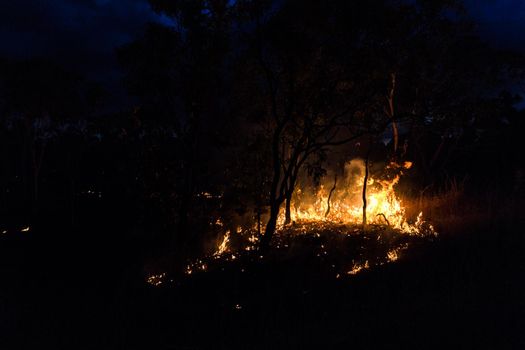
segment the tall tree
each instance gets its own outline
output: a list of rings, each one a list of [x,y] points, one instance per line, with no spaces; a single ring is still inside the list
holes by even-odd
[[[247,54],[251,63],[243,67],[251,72],[244,74],[255,80],[253,85],[254,95],[264,99],[264,103],[259,105],[263,130],[268,133],[271,144],[273,174],[269,200],[270,213],[262,244],[267,245],[275,230],[281,206],[285,202],[285,223],[291,222],[291,201],[298,177],[304,166],[316,159],[322,159],[331,148],[344,144],[368,134],[379,134],[390,123],[397,132],[393,101],[397,73],[387,59],[374,57],[386,43],[393,41],[405,31],[398,22],[404,25],[411,19],[403,13],[403,9],[384,2],[355,1],[350,4],[343,1],[329,1],[321,3],[314,1],[285,1],[271,3],[265,8],[257,7],[249,19],[252,29],[247,32]],[[242,4],[247,7],[253,2],[247,1]],[[391,107],[385,112],[386,103]],[[388,99],[383,98],[388,91]]]
[[[97,94],[93,94],[93,85],[88,84],[81,77],[66,70],[52,62],[40,59],[32,59],[24,61],[5,61],[1,68],[2,72],[0,80],[0,97],[2,101],[2,126],[20,132],[22,142],[20,146],[22,150],[22,178],[26,178],[25,169],[29,169],[31,180],[31,199],[33,210],[37,211],[40,194],[39,188],[42,169],[48,144],[65,125],[88,116],[96,102]]]
[[[139,98],[142,116],[146,123],[157,125],[164,129],[171,129],[177,142],[175,155],[177,159],[174,194],[177,198],[178,231],[174,238],[175,249],[182,249],[187,244],[191,230],[189,228],[194,199],[199,189],[206,185],[205,176],[212,163],[214,147],[221,144],[220,131],[228,126],[229,110],[227,103],[227,90],[225,82],[228,78],[227,68],[230,45],[230,26],[228,1],[172,1],[150,0],[153,9],[173,19],[174,26],[151,24],[141,38],[119,50],[119,58],[126,72],[126,82],[131,93]]]

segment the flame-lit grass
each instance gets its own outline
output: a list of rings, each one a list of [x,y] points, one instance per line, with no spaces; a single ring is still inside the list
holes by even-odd
[[[310,192],[299,187],[296,191],[291,204],[292,209],[291,214],[293,221],[315,223],[328,222],[350,224],[358,224],[362,222],[363,212],[363,203],[362,199],[364,172],[364,162],[359,159],[354,159],[346,165],[344,179],[337,184],[329,183],[329,176],[319,185],[318,189]],[[382,178],[377,178],[372,175],[368,178],[366,195],[367,201],[366,215],[367,213],[368,223],[382,225],[386,225],[403,233],[418,235],[435,234],[433,227],[424,221],[422,211],[413,222],[409,222],[406,213],[406,209],[395,190],[404,171],[412,166],[412,162],[406,162],[402,166],[392,162],[385,170]],[[278,222],[280,226],[284,225],[285,219],[284,213],[281,212]]]
[[[226,231],[226,232],[223,237],[221,243],[219,244],[217,249],[215,253],[214,252],[214,256],[220,256],[226,252],[228,248],[229,239],[230,235],[230,231]]]
[[[187,277],[203,272],[222,269],[227,265],[237,266],[243,273],[251,262],[264,260],[277,262],[286,256],[309,255],[327,266],[327,272],[335,278],[355,275],[369,269],[389,263],[395,262],[402,258],[408,246],[423,237],[434,237],[436,233],[431,224],[424,221],[422,212],[411,223],[406,217],[406,209],[395,190],[403,171],[411,168],[411,163],[407,162],[402,165],[391,163],[384,172],[390,175],[380,179],[371,176],[368,181],[367,202],[367,215],[369,219],[366,229],[361,225],[362,215],[362,178],[364,171],[364,164],[362,160],[353,160],[345,167],[345,179],[335,188],[327,183],[321,184],[315,192],[308,193],[306,189],[298,188],[292,202],[292,224],[284,225],[284,211],[280,214],[276,233],[272,241],[270,250],[265,257],[257,252],[260,236],[255,227],[227,229],[218,239],[214,250],[209,255],[188,262],[183,271],[183,275]],[[165,274],[156,274],[148,277],[148,283],[157,286],[162,284],[162,280],[167,278]],[[216,226],[220,228],[225,227],[221,219],[215,219]]]
[[[263,255],[257,251],[256,232],[250,230],[233,233],[229,233],[229,238],[220,240],[216,252],[205,257],[189,261],[180,273],[161,274],[157,273],[148,277],[148,283],[155,286],[162,286],[169,278],[180,282],[188,278],[193,278],[204,273],[220,273],[234,270],[240,273],[248,272],[256,266],[268,264],[272,265],[300,259],[308,262],[303,268],[314,265],[322,269],[324,273],[335,279],[344,279],[387,264],[396,262],[404,257],[409,247],[425,240],[418,236],[408,235],[384,225],[378,225],[372,224],[365,233],[359,225],[341,224],[326,222],[320,224],[303,222],[280,228],[272,243],[271,249]],[[239,235],[235,241],[240,242],[238,246],[226,246],[226,242],[230,242],[231,235]]]

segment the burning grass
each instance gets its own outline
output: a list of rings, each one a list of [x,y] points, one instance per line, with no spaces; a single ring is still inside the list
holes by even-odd
[[[344,178],[338,182],[336,175],[332,184],[327,183],[329,176],[314,189],[307,186],[297,188],[296,193],[291,204],[292,212],[292,224],[285,224],[284,212],[279,216],[276,234],[272,240],[270,249],[263,255],[258,249],[260,237],[256,225],[252,227],[229,229],[220,234],[215,246],[215,250],[203,257],[189,261],[183,269],[166,274],[164,270],[150,273],[147,278],[148,283],[155,286],[163,285],[164,281],[173,280],[179,282],[198,273],[235,268],[243,272],[255,263],[281,261],[300,256],[309,256],[323,266],[326,273],[336,278],[357,274],[363,271],[402,259],[409,247],[419,242],[431,239],[437,235],[432,225],[424,220],[421,212],[411,221],[407,219],[407,211],[395,190],[401,176],[413,165],[408,161],[402,164],[390,163],[379,177],[369,176],[367,183],[366,196],[367,200],[366,213],[368,224],[363,226],[361,222],[363,215],[363,179],[365,171],[365,163],[359,159],[354,159],[345,165]],[[221,219],[216,219],[218,229],[225,229]]]
[[[317,189],[307,188],[298,188],[291,204],[293,221],[319,222],[331,222],[349,224],[358,224],[362,222],[363,214],[363,180],[365,176],[365,162],[361,159],[354,159],[346,164],[343,179],[337,180],[337,175],[327,176]],[[419,212],[414,222],[409,222],[405,206],[396,191],[396,187],[405,171],[412,167],[412,162],[404,162],[403,164],[391,163],[385,168],[379,176],[370,176],[367,181],[366,197],[367,201],[366,212],[367,222],[378,225],[386,225],[402,232],[414,235],[425,235],[430,233],[435,234],[433,226],[423,220],[423,213]],[[283,225],[286,219],[282,212],[278,222]]]
[[[176,271],[151,273],[147,278],[148,283],[155,286],[183,283],[204,273],[219,273],[234,270],[242,274],[254,269],[256,265],[267,264],[285,263],[289,261],[308,261],[322,271],[325,276],[331,276],[335,279],[347,278],[370,269],[378,268],[383,265],[395,262],[404,258],[412,247],[432,239],[433,235],[424,237],[408,235],[397,229],[383,225],[370,224],[367,230],[363,231],[361,226],[328,222],[302,222],[280,228],[272,242],[271,248],[264,254],[257,250],[256,232],[251,230],[233,233],[227,233],[218,244],[217,251],[210,255],[189,261],[184,268]],[[236,235],[237,246],[228,245],[232,235]]]

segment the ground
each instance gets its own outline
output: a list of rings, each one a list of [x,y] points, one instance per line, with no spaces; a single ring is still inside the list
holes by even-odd
[[[352,267],[341,262],[341,255],[358,254],[367,237],[357,232],[345,241],[338,232],[305,235],[295,243],[289,242],[261,258],[252,253],[208,266],[206,272],[173,276],[174,282],[153,286],[145,282],[143,261],[136,258],[140,245],[103,240],[105,231],[80,240],[64,233],[39,232],[35,229],[25,235],[5,236],[0,243],[2,284],[0,291],[0,345],[2,349],[44,348],[65,349],[302,349],[307,347],[328,348],[427,348],[431,347],[516,349],[525,347],[525,282],[524,241],[519,226],[495,223],[470,232],[410,242],[411,246],[394,262],[374,265],[356,274],[348,274]],[[378,242],[368,245],[376,257],[388,251]]]

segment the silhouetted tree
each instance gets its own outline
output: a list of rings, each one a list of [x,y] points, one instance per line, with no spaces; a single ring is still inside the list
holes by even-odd
[[[174,238],[174,245],[181,250],[188,242],[190,230],[189,226],[196,194],[208,186],[213,174],[213,160],[219,158],[211,156],[217,147],[228,143],[220,131],[228,127],[229,109],[227,102],[227,71],[230,37],[229,5],[227,1],[179,1],[175,2],[150,0],[150,3],[155,10],[173,19],[175,26],[150,25],[143,37],[119,50],[119,58],[126,72],[126,82],[131,94],[139,97],[142,118],[145,123],[172,130],[176,149],[172,154],[176,159],[175,176],[171,178],[175,187],[165,195],[177,197],[177,233]]]
[[[220,131],[217,136],[233,135],[220,126],[229,125],[244,135],[258,135],[257,142],[268,143],[258,149],[267,153],[260,158],[249,141],[238,147],[252,153],[253,161],[237,161],[251,170],[253,163],[266,162],[262,168],[271,170],[269,180],[266,174],[257,180],[238,184],[241,192],[267,202],[269,213],[262,242],[268,246],[276,227],[280,209],[284,203],[286,224],[291,221],[291,201],[301,171],[322,177],[322,164],[334,148],[362,138],[371,145],[383,139],[391,143],[388,158],[392,160],[419,153],[423,169],[430,169],[443,148],[439,144],[431,157],[427,156],[430,145],[421,145],[424,135],[442,135],[442,140],[460,130],[465,130],[474,113],[477,118],[486,112],[482,106],[496,84],[486,77],[502,78],[509,73],[508,59],[479,44],[472,35],[459,1],[350,1],[336,0],[320,1],[188,0],[175,1],[151,0],[152,7],[173,19],[173,27],[152,25],[142,38],[122,49],[120,55],[127,72],[127,82],[131,92],[140,97],[144,118],[166,120],[177,136],[180,166],[177,181],[179,232],[185,232],[197,186],[200,169],[217,139],[208,137],[210,130]],[[259,187],[254,191],[248,190],[250,186]],[[269,192],[260,196],[261,189]]]
[[[48,143],[70,124],[87,117],[93,110],[101,95],[97,92],[97,86],[88,83],[80,77],[49,61],[38,59],[23,61],[5,61],[0,68],[2,71],[0,79],[0,94],[2,102],[2,111],[1,115],[3,127],[15,132],[20,132],[22,144],[16,146],[21,148],[22,178],[26,178],[26,169],[30,169],[31,185],[31,200],[34,211],[38,209],[40,177]]]

